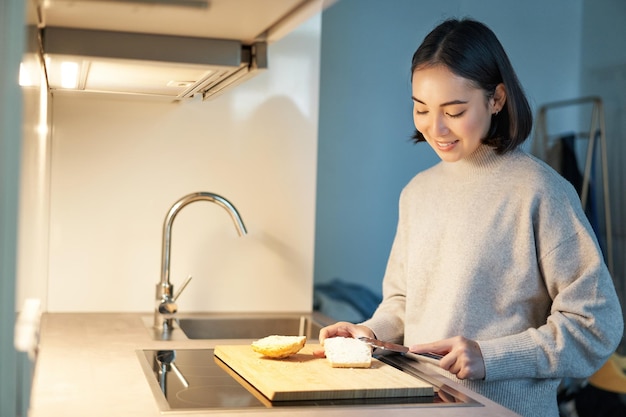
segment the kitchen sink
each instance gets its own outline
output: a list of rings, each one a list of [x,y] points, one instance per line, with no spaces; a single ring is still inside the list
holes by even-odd
[[[257,339],[271,335],[304,335],[310,340],[318,340],[321,328],[334,322],[334,320],[317,312],[292,313],[189,313],[181,314],[174,319],[173,329],[167,332],[163,332],[154,327],[154,316],[144,316],[143,321],[155,340],[184,340],[195,339],[200,340],[241,339]]]
[[[197,317],[181,318],[177,319],[178,326],[189,339],[258,339],[270,335],[303,335],[310,339],[317,339],[320,331],[324,324],[314,319],[312,315],[307,314],[297,315],[272,315],[225,317]]]

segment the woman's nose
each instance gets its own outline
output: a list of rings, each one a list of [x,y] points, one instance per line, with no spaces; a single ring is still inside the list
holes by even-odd
[[[442,115],[440,114],[435,114],[431,121],[431,131],[434,136],[444,136],[448,134],[449,130]]]

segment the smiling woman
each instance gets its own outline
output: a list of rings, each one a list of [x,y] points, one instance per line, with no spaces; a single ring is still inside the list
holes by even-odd
[[[411,92],[411,76],[408,63],[419,39],[445,16],[471,16],[481,19],[495,31],[506,50],[523,86],[534,115],[543,104],[580,97],[601,96],[605,109],[612,230],[614,253],[626,253],[626,193],[622,192],[626,177],[622,161],[626,151],[626,127],[622,116],[626,111],[626,48],[621,47],[626,40],[626,3],[622,0],[532,0],[510,3],[475,0],[422,0],[418,2],[381,2],[374,0],[342,0],[324,13],[323,29],[317,193],[315,283],[328,283],[334,277],[343,277],[378,292],[397,221],[397,199],[401,189],[416,172],[429,168],[440,159],[425,142],[415,147],[407,139],[413,131]],[[588,117],[575,106],[571,112],[557,109],[549,120],[550,134],[562,136],[567,133],[587,131]],[[622,300],[626,300],[626,259],[615,259],[614,281]],[[607,240],[601,224],[598,238]],[[587,141],[576,139],[577,145],[585,146]],[[531,139],[522,145],[530,150]]]
[[[506,100],[506,95],[503,84],[498,84],[493,94],[487,94],[480,88],[475,87],[469,80],[456,75],[444,65],[428,65],[413,72],[414,123],[417,129],[418,142],[425,139],[443,161],[454,162],[470,155],[477,149],[488,135],[491,124],[491,116],[497,117]]]
[[[469,156],[481,142],[493,146],[497,153],[504,153],[515,148],[527,138],[532,128],[532,113],[517,76],[505,51],[493,32],[481,30],[480,26],[469,25],[456,29],[453,21],[447,21],[429,34],[414,55],[411,66],[414,107],[414,122],[417,129],[413,138],[417,142],[425,140],[432,144],[437,137],[441,139],[436,143],[447,144],[453,143],[440,135],[455,135],[437,120],[434,126],[420,116],[426,115],[428,104],[421,100],[429,99],[431,107],[436,108],[451,120],[460,120],[454,126],[461,129],[462,136],[467,136],[471,144],[463,156]],[[442,146],[448,151],[450,146]],[[438,153],[440,157],[446,154]]]
[[[430,352],[443,356],[437,365],[429,364],[434,370],[526,417],[558,417],[557,390],[561,378],[586,378],[598,369],[615,350],[623,333],[622,313],[612,280],[593,231],[573,186],[555,171],[520,148],[531,131],[532,119],[530,108],[505,51],[489,27],[472,19],[450,19],[435,27],[414,53],[411,68],[414,109],[415,141],[426,141],[441,159],[440,163],[415,175],[403,189],[399,203],[399,219],[382,286],[383,300],[371,318],[359,324],[340,322],[320,330],[320,343],[332,337],[371,337],[407,345],[414,354]]]

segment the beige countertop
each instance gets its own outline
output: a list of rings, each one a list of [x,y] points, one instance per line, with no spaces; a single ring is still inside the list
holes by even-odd
[[[190,340],[183,337],[168,341],[154,340],[149,327],[151,313],[47,313],[42,316],[40,344],[34,376],[29,417],[115,416],[154,417],[162,415],[138,358],[137,350],[148,349],[208,349],[224,340]],[[426,406],[347,406],[272,408],[263,409],[196,412],[166,412],[171,416],[208,416],[235,415],[317,417],[321,415],[355,417],[404,416],[419,417],[423,416],[512,417],[516,414],[440,376],[445,383],[480,402],[483,406],[462,407],[430,405]],[[250,343],[240,340],[233,343]]]

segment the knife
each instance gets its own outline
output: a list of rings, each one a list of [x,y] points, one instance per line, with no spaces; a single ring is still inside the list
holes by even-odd
[[[408,347],[402,345],[396,344],[390,342],[386,342],[371,338],[367,337],[359,337],[359,341],[360,340],[364,342],[373,347],[385,350],[402,353],[405,356],[412,359],[420,361],[421,360],[438,365],[440,359],[444,356],[442,355],[430,352],[424,353],[414,353],[410,352]]]

